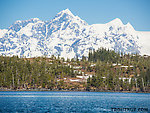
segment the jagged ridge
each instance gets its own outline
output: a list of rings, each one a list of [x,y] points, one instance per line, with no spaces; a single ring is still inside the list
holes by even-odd
[[[55,56],[59,55],[66,58],[72,58],[77,56],[75,55],[78,55],[80,59],[83,55],[87,57],[89,49],[97,49],[101,47],[112,49],[116,51],[116,52],[131,53],[139,53],[144,54],[142,49],[143,45],[139,41],[142,36],[136,31],[134,29],[130,23],[124,25],[121,20],[117,18],[110,22],[105,24],[98,24],[88,25],[85,21],[81,19],[77,16],[74,16],[69,9],[67,9],[60,12],[50,21],[42,21],[37,18],[34,18],[29,20],[21,21],[17,21],[6,30],[0,30],[0,54],[3,55],[17,55],[20,57],[34,57],[46,55],[48,57],[52,56],[50,55],[55,55]]]

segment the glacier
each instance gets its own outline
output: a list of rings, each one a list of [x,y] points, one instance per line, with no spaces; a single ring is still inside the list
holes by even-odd
[[[133,54],[137,53],[143,55],[150,55],[150,32],[146,32],[136,31],[130,23],[127,23],[125,26],[119,18],[117,18],[105,24],[94,24],[90,25],[79,17],[72,14],[72,13],[69,9],[65,9],[57,14],[52,20],[48,21],[43,21],[37,18],[33,18],[28,20],[18,20],[11,25],[8,29],[0,29],[0,55],[4,55],[9,56],[17,55],[20,57],[24,57],[29,58],[33,57],[44,56],[51,57],[51,55],[58,56],[66,58],[76,58],[77,55],[80,59],[83,55],[87,57],[90,49],[94,49],[96,50],[101,47],[116,51],[117,52],[128,54]]]

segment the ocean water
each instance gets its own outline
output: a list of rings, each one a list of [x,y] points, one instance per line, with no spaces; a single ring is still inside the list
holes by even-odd
[[[21,113],[31,112],[40,113],[50,113],[48,112],[55,113],[105,113],[122,113],[126,112],[133,113],[146,113],[150,112],[150,93],[121,93],[101,92],[61,92],[41,91],[1,91],[0,94],[0,112],[6,112],[10,113],[14,112]]]

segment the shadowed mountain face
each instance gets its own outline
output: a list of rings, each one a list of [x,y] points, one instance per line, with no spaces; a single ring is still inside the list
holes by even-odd
[[[140,43],[143,42],[141,38],[148,40],[150,43],[150,39],[144,37],[150,36],[149,31],[146,36],[145,33],[141,32],[135,31],[131,24],[129,23],[125,25],[121,22],[121,20],[117,18],[108,23],[104,24],[97,24],[89,25],[83,20],[78,17],[73,15],[69,9],[67,9],[60,12],[50,21],[42,21],[37,18],[32,19],[23,21],[17,21],[7,29],[0,30],[0,55],[17,55],[20,57],[32,57],[43,56],[45,55],[49,57],[52,55],[59,55],[66,58],[73,58],[78,55],[80,59],[83,55],[88,56],[89,49],[97,49],[101,47],[112,49],[116,51],[116,52],[131,53],[150,54],[150,52],[146,52],[146,49],[150,46],[145,46],[144,47],[145,43]]]

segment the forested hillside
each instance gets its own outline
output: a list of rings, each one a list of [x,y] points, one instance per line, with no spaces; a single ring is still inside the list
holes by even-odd
[[[144,92],[150,92],[150,56],[141,56],[137,54],[131,55],[130,54],[126,55],[120,54],[113,51],[101,48],[95,51],[90,49],[88,58],[83,56],[79,61],[78,57],[75,59],[68,59],[66,60],[63,58],[53,56],[50,58],[43,57],[31,58],[19,58],[16,56],[10,57],[4,56],[0,56],[0,89],[3,90],[69,90],[92,91],[121,91]]]
[[[150,57],[145,55],[146,56],[141,56],[137,54],[131,54],[133,55],[128,54],[127,56],[125,53],[125,55],[117,53],[111,50],[107,50],[103,48],[102,48],[95,51],[90,51],[89,54],[89,62],[93,62],[96,63],[96,68],[95,75],[97,76],[92,76],[94,77],[88,79],[87,84],[88,87],[93,87],[97,89],[106,90],[104,89],[116,91],[120,91],[118,90],[126,91],[148,91],[150,88]]]

